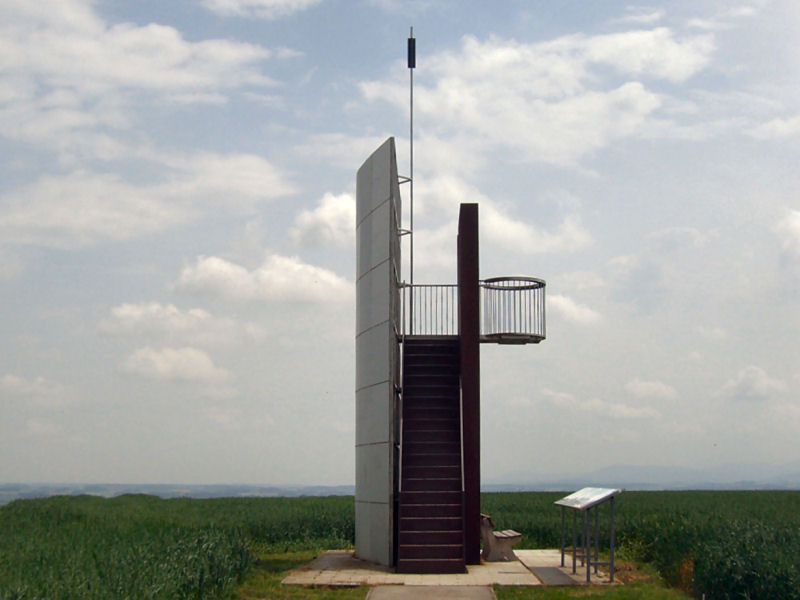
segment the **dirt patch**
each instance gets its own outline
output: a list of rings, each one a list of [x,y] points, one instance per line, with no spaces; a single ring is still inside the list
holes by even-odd
[[[621,561],[619,562],[615,562],[615,581],[618,581],[623,584],[644,583],[653,581],[653,576],[640,570],[634,562]]]

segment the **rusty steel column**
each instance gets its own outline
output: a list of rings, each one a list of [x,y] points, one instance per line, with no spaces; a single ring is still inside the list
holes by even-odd
[[[480,348],[478,204],[460,204],[457,249],[459,334],[460,342],[460,372],[462,403],[462,435],[464,479],[464,514],[465,559],[467,564],[480,564]]]

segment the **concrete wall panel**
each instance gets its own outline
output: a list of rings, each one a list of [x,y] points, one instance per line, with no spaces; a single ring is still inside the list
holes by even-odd
[[[357,249],[357,279],[362,276],[377,264],[389,259],[391,233],[386,225],[390,219],[391,202],[386,201],[373,211],[370,216],[359,223],[356,245]]]
[[[357,446],[356,451],[357,462],[356,477],[356,501],[379,503],[387,503],[386,490],[392,484],[391,463],[392,450],[388,442],[365,444]]]
[[[398,318],[398,297],[395,274],[399,272],[400,248],[396,215],[400,215],[400,201],[394,141],[391,137],[369,157],[357,173],[356,210],[356,245],[357,249],[356,304],[356,553],[359,557],[391,566],[393,559],[393,508],[395,475],[394,452],[396,432],[394,387],[398,384],[398,346],[395,329]]]
[[[356,307],[356,329],[359,333],[356,342],[369,335],[370,343],[374,344],[373,348],[377,351],[388,361],[387,353],[391,351],[389,345],[382,345],[380,340],[374,334],[373,329],[379,329],[385,341],[394,334],[390,326],[391,322],[387,317],[387,309],[393,286],[391,281],[390,264],[388,260],[379,264],[362,276],[358,283],[360,299]],[[388,362],[384,366],[383,374],[388,378],[389,368]],[[362,341],[362,349],[367,350]],[[364,384],[358,383],[357,389]]]
[[[378,504],[356,501],[355,506],[355,514],[356,522],[363,525],[356,529],[356,557],[386,565],[390,565],[392,559],[390,546],[386,544],[386,539],[391,537],[391,531],[386,531],[387,524],[391,524],[392,517],[388,505],[382,503]]]
[[[386,441],[386,431],[391,427],[393,416],[394,404],[388,401],[391,397],[391,383],[387,381],[356,391],[356,445],[371,444]]]

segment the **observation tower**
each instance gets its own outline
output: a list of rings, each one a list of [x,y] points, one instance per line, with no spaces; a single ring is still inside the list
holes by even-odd
[[[406,282],[401,279],[401,236],[414,234],[401,228],[400,184],[411,179],[398,177],[394,137],[387,139],[362,165],[357,173],[356,380],[356,487],[355,498],[356,556],[407,573],[464,573],[467,564],[480,564],[480,343],[535,344],[545,339],[545,281],[525,276],[479,278],[479,215],[478,204],[461,204],[455,247],[457,254],[457,283],[418,284]]]

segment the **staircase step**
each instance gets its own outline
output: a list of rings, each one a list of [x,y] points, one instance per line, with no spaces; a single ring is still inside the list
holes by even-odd
[[[399,509],[399,517],[459,517],[462,513],[462,504],[408,504],[406,505],[401,505]]]
[[[402,478],[413,478],[417,479],[422,478],[461,478],[461,470],[460,465],[434,466],[413,466],[403,465]]]
[[[427,340],[417,339],[411,339],[406,336],[405,351],[412,351],[416,353],[434,352],[447,353],[458,353],[459,342],[457,338],[451,339],[431,339]]]
[[[404,363],[404,374],[415,375],[444,375],[459,376],[459,365],[458,361],[447,361],[435,360],[427,359],[419,359]]]
[[[458,393],[449,395],[445,394],[440,395],[424,394],[411,394],[405,393],[403,400],[403,410],[419,410],[426,409],[449,410],[459,411],[460,405]]]
[[[416,505],[419,504],[461,504],[463,500],[461,492],[445,491],[422,492],[414,491],[403,491],[400,495],[401,509],[404,504]]]
[[[413,372],[404,374],[403,379],[403,386],[405,390],[418,386],[458,387],[460,382],[458,374],[436,373],[428,373],[424,374]]]
[[[417,573],[421,574],[432,573],[462,573],[466,572],[465,562],[463,558],[455,559],[406,559],[398,560],[397,569],[397,573]]]
[[[398,543],[401,545],[441,544],[459,544],[463,543],[463,531],[460,530],[456,531],[414,531],[400,532],[398,538]]]
[[[456,465],[460,466],[461,462],[461,457],[459,453],[411,453],[406,447],[403,454],[403,464],[407,466],[452,466]]]
[[[460,428],[460,422],[457,418],[449,417],[450,418],[412,419],[403,419],[404,432],[409,431],[458,431]]]
[[[432,544],[410,545],[398,545],[398,559],[411,559],[462,558],[463,554],[463,549],[462,544]]]
[[[459,443],[460,439],[460,433],[458,429],[453,430],[433,430],[403,431],[403,438],[404,442],[450,442]]]
[[[408,456],[422,454],[457,454],[460,456],[461,447],[459,442],[442,440],[430,441],[409,441],[404,439],[403,455],[404,459]]]
[[[456,478],[406,478],[404,477],[402,481],[402,489],[409,491],[461,491],[462,481],[460,477]]]
[[[438,407],[422,406],[404,406],[404,419],[440,419],[444,418],[459,419],[459,413],[458,406],[454,404],[451,406]]]
[[[458,354],[459,348],[459,343],[458,339],[446,340],[441,339],[437,340],[430,340],[410,339],[407,337],[405,343],[404,351],[417,354],[424,353]]]
[[[399,517],[399,531],[403,532],[410,531],[452,531],[461,530],[462,526],[462,521],[461,517]]]

